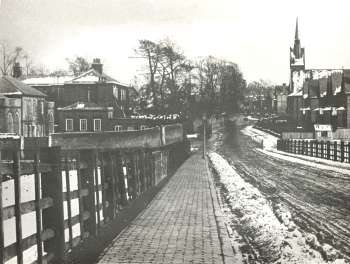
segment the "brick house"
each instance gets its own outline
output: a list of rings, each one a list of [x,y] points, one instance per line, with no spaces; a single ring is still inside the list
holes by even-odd
[[[113,107],[109,107],[101,106],[91,102],[89,103],[81,103],[77,103],[64,107],[57,109],[58,115],[58,132],[91,132],[110,131],[114,129],[112,129],[110,120],[113,119]]]
[[[121,130],[129,129],[126,127],[120,127],[115,119],[129,117],[133,112],[132,106],[134,105],[131,101],[138,95],[137,91],[132,87],[121,83],[103,72],[103,66],[99,59],[94,59],[92,64],[91,69],[75,77],[71,76],[32,78],[23,81],[24,82],[47,94],[50,99],[55,101],[57,109],[56,113],[57,127],[57,132],[100,131],[112,131],[116,129]]]
[[[107,107],[98,105],[95,103],[86,103],[82,102],[57,109],[58,123],[57,132],[93,132],[138,130],[156,126],[165,123],[154,120],[141,119],[137,118],[121,118],[115,117],[113,107]]]
[[[138,93],[134,88],[122,83],[111,77],[103,72],[103,65],[100,60],[101,59],[95,58],[91,66],[91,69],[76,77],[72,76],[62,76],[38,78],[31,78],[24,80],[25,83],[39,90],[48,95],[48,98],[56,102],[56,106],[61,108],[75,104],[79,102],[94,103],[100,106],[113,107],[115,116],[128,116],[130,112],[130,107],[131,93]]]
[[[46,95],[38,90],[27,85],[13,77],[7,76],[3,76],[0,80],[0,132],[14,134],[26,137],[39,137],[47,135],[54,132],[54,103],[46,101]]]

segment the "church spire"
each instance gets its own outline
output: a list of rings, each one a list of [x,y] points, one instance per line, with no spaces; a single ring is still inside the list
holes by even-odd
[[[298,17],[296,19],[295,33],[294,46],[290,48],[290,63],[291,71],[295,71],[304,70],[305,68],[305,52],[304,48],[301,47],[299,36]]]
[[[299,40],[298,25],[298,16],[296,19],[296,23],[295,36],[295,40]]]
[[[296,58],[300,58],[302,55],[300,41],[299,37],[298,24],[298,18],[297,16],[296,23],[295,35],[294,46],[294,54]]]

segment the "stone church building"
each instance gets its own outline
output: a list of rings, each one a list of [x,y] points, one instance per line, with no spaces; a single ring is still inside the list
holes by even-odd
[[[298,21],[297,19],[295,33],[294,46],[290,48],[290,84],[287,105],[287,111],[297,122],[298,128],[307,131],[312,131],[315,124],[326,124],[332,126],[333,131],[339,128],[350,128],[350,69],[306,69],[305,64],[305,50],[301,45],[298,27]]]

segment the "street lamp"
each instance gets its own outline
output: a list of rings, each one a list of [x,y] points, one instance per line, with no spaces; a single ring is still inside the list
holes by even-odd
[[[202,118],[203,128],[203,159],[205,159],[206,151],[206,124],[207,118],[205,113],[204,113]]]

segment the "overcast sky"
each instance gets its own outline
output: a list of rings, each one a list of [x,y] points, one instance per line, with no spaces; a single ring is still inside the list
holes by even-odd
[[[128,58],[133,55],[139,39],[147,38],[155,41],[167,37],[176,42],[190,58],[210,55],[236,62],[240,67],[246,79],[250,81],[262,78],[270,80],[276,83],[289,82],[289,48],[293,43],[296,17],[299,16],[299,33],[302,45],[306,50],[306,65],[310,68],[333,68],[350,67],[350,0],[334,0],[330,1],[314,0],[293,0],[289,1],[275,0],[123,0],[0,0],[0,39],[6,39],[14,45],[20,45],[31,55],[36,63],[46,65],[52,70],[66,67],[65,58],[77,55],[85,56],[89,58],[100,57],[104,64],[104,68],[107,73],[123,82],[129,83],[140,67],[140,60]]]

